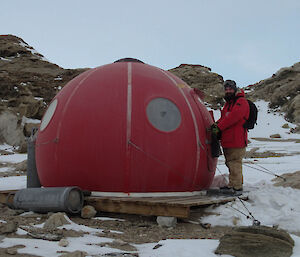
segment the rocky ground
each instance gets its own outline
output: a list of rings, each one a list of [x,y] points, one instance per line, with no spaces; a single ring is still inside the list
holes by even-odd
[[[109,247],[119,249],[125,252],[135,250],[135,244],[150,243],[155,243],[167,239],[220,239],[226,234],[234,232],[234,228],[230,227],[221,227],[223,226],[212,227],[208,224],[200,224],[199,219],[204,215],[208,215],[205,208],[196,208],[191,210],[191,215],[189,219],[178,219],[176,226],[172,227],[163,227],[159,226],[154,216],[146,216],[111,213],[98,213],[95,215],[105,219],[89,218],[83,218],[79,215],[69,216],[73,223],[99,229],[103,231],[97,235],[100,237],[105,237],[113,239],[112,243],[104,244]],[[52,213],[42,214],[29,212],[25,212],[21,210],[14,210],[3,204],[0,204],[0,239],[4,237],[23,238],[42,238],[46,240],[59,241],[67,237],[79,237],[86,233],[75,230],[68,230],[55,227],[60,225],[60,221],[53,222],[57,225],[38,228],[33,226],[40,224],[46,223],[50,220]],[[26,175],[26,161],[15,164],[0,163],[0,167],[10,167],[9,171],[0,173],[1,177],[20,175]],[[281,179],[274,180],[276,186],[289,186],[299,189],[300,172],[284,175],[285,181]],[[247,152],[247,156],[253,158],[267,158],[277,153],[259,153],[255,147]],[[30,255],[20,255],[16,253],[16,247],[11,248],[0,248],[0,256],[11,256],[12,252],[16,256],[32,256]],[[28,232],[26,235],[22,235],[16,234],[18,227]],[[6,151],[2,151],[2,154],[13,154],[10,152]],[[265,138],[260,140],[273,140]]]

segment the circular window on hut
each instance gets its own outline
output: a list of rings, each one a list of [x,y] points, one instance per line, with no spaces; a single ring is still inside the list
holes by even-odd
[[[55,99],[49,106],[42,120],[40,128],[40,131],[42,131],[46,128],[50,121],[53,116],[57,106],[57,99]]]
[[[146,111],[148,119],[153,126],[159,130],[166,132],[174,131],[174,130],[178,128],[181,122],[181,115],[179,110],[177,106],[171,101],[165,98],[156,98],[152,100],[151,100],[147,106]]]

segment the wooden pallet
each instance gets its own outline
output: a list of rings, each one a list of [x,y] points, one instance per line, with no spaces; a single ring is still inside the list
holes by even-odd
[[[188,218],[190,214],[191,208],[208,206],[214,204],[220,204],[234,201],[237,197],[229,196],[221,196],[202,195],[169,197],[115,197],[89,196],[85,197],[85,205],[92,205],[97,211],[117,213],[137,214],[151,216],[169,216],[181,218]],[[8,190],[6,191],[0,191],[0,203],[7,204],[7,203],[11,204],[13,200],[13,197],[17,190]],[[248,196],[239,196],[240,199],[246,200]]]
[[[196,207],[202,207],[214,204],[219,204],[234,201],[237,197],[227,196],[218,196],[196,195],[197,196],[181,197],[144,197],[140,198],[112,197],[94,197],[90,196],[85,198],[86,204],[91,205],[98,211],[119,213],[136,214],[154,216],[169,216],[181,218],[189,218],[191,208]],[[248,196],[240,196],[239,198],[246,200]]]
[[[0,191],[0,203],[5,204],[12,204],[13,200],[13,198],[14,194],[19,190],[6,190],[4,191]]]

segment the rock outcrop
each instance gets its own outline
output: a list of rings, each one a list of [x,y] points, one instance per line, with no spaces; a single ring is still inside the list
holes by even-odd
[[[88,69],[64,69],[55,64],[51,63],[20,38],[12,35],[0,35],[0,144],[5,143],[16,146],[21,146],[20,149],[25,145],[25,137],[29,136],[33,128],[38,126],[41,119],[47,107],[52,99],[67,82]],[[270,102],[270,108],[276,108],[286,113],[286,119],[292,122],[300,123],[300,63],[297,63],[290,67],[281,69],[270,78],[248,87],[249,91],[248,95],[253,99],[263,99]],[[212,72],[210,68],[200,65],[182,64],[179,66],[170,70],[168,70],[184,81],[190,86],[201,90],[204,94],[204,100],[208,106],[214,109],[221,108],[224,102],[223,97],[223,77],[218,74]]]
[[[216,73],[211,72],[211,68],[200,65],[182,64],[175,68],[168,70],[180,78],[190,86],[193,88],[197,88],[201,90],[204,94],[204,101],[211,107],[215,109],[220,108],[224,102],[223,98],[224,94],[223,83],[224,82],[223,77]]]
[[[12,145],[19,146],[25,141],[23,130],[28,120],[33,119],[40,120],[50,101],[65,84],[73,78],[87,69],[64,69],[55,64],[49,62],[40,54],[20,38],[12,35],[1,35],[0,38],[0,118],[0,143],[7,143]],[[25,128],[25,134],[28,133],[28,128]],[[9,122],[2,122],[5,120]]]
[[[253,85],[248,87],[252,91],[248,94],[252,97],[256,99],[262,99],[266,101],[270,102],[269,107],[273,109],[277,109],[285,113],[285,117],[288,121],[293,122],[300,123],[300,62],[299,62],[290,67],[283,68],[278,71],[269,78],[261,81]]]
[[[3,107],[3,110],[0,109],[0,143],[4,143],[5,142],[10,145],[12,145],[19,146],[25,142],[25,140],[24,136],[22,132],[22,126],[19,118],[14,112],[7,109],[6,111]]]

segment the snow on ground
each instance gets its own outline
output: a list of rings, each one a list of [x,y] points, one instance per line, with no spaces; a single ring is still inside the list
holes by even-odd
[[[288,129],[281,128],[283,124],[288,123],[291,128],[296,126],[285,121],[282,115],[268,111],[268,103],[260,101],[255,103],[259,107],[258,124],[249,134],[250,143],[247,150],[258,148],[257,152],[264,152],[268,151],[288,155],[280,157],[256,158],[245,159],[243,168],[244,176],[244,189],[249,192],[249,200],[243,203],[239,200],[217,207],[208,207],[209,211],[217,214],[203,217],[200,222],[226,226],[243,225],[251,225],[253,220],[247,217],[249,210],[255,219],[259,220],[262,225],[271,226],[276,225],[291,232],[300,232],[300,190],[273,186],[272,180],[275,176],[267,173],[275,173],[279,175],[300,170],[300,143],[285,140],[300,139],[300,134],[291,134]],[[44,240],[15,238],[5,238],[0,243],[0,247],[8,247],[16,245],[24,245],[27,247],[17,250],[20,254],[25,253],[43,256],[59,256],[58,251],[66,251],[85,250],[89,255],[122,252],[108,247],[100,247],[101,243],[112,242],[113,239],[99,237],[94,234],[101,230],[79,225],[73,222],[69,225],[64,225],[65,229],[82,230],[90,233],[80,237],[67,239],[71,244],[67,247],[60,247],[57,242],[52,242]],[[206,256],[204,257],[215,256],[214,251],[218,245],[219,240],[207,239],[168,239],[155,243],[136,245],[140,257],[169,257],[178,256],[183,257]],[[0,188],[4,190],[25,188],[26,184],[26,176],[0,177]],[[13,155],[0,155],[0,163],[17,163],[26,159],[26,154],[15,154]],[[228,173],[223,156],[220,156],[216,175]],[[300,257],[300,237],[292,234],[295,244],[293,257]],[[281,134],[281,139],[274,139],[270,141],[260,141],[253,138],[268,138],[271,134]],[[1,145],[0,150],[11,148],[7,145]],[[220,112],[215,111],[215,120],[219,118]],[[26,231],[19,229],[17,234],[26,234]],[[161,245],[158,249],[152,249],[156,244]],[[98,217],[95,219],[106,220],[106,217]],[[10,171],[4,167],[0,171]]]
[[[25,48],[29,51],[34,55],[38,57],[39,59],[49,62],[49,60],[47,59],[36,51],[36,50],[31,47],[26,43],[22,42],[19,42],[19,45]]]
[[[93,218],[92,219],[104,221],[110,220],[108,221],[126,221],[123,219],[114,218],[106,217],[95,217]]]
[[[109,243],[113,242],[113,239],[103,237],[99,237],[97,234],[102,232],[102,229],[92,228],[84,225],[80,225],[75,223],[65,216],[66,220],[71,223],[59,227],[57,228],[62,229],[80,231],[87,233],[80,237],[68,237],[66,238],[69,243],[68,247],[62,247],[58,245],[58,242],[49,241],[45,240],[21,238],[7,238],[3,239],[0,243],[0,247],[4,248],[11,247],[17,245],[23,245],[27,247],[18,250],[18,253],[31,254],[41,256],[50,257],[54,257],[62,255],[58,251],[65,251],[70,252],[77,251],[85,251],[91,255],[95,255],[111,253],[122,252],[121,250],[116,249],[112,249],[102,245],[105,243]],[[17,232],[18,235],[25,235],[28,233],[26,231],[19,228]],[[33,227],[41,228],[44,226],[44,222],[40,224]],[[115,231],[111,230],[112,233],[123,233],[119,231]],[[30,211],[25,214],[30,214]]]
[[[0,168],[0,173],[3,172],[8,172],[13,170],[13,168],[7,167],[4,167]]]
[[[210,207],[206,210],[215,213],[219,215],[211,215],[201,219],[201,222],[205,223],[209,223],[213,225],[232,226],[238,225],[239,226],[247,226],[252,225],[253,219],[246,217],[250,216],[247,209],[251,212],[255,219],[261,222],[261,225],[270,226],[277,226],[290,232],[300,232],[300,207],[299,203],[300,195],[300,190],[296,190],[291,188],[275,187],[271,185],[265,184],[260,186],[262,188],[256,189],[252,189],[249,194],[249,201],[241,201],[238,199],[234,202],[229,203],[215,208]]]
[[[7,155],[0,155],[0,162],[3,163],[18,163],[23,161],[27,159],[27,154],[11,154]]]
[[[268,111],[268,104],[262,100],[255,103],[259,109],[258,122],[257,126],[249,132],[249,138],[251,142],[248,146],[247,150],[259,147],[258,152],[272,151],[270,152],[290,154],[290,156],[247,159],[244,160],[243,170],[244,180],[244,189],[249,192],[249,201],[243,202],[257,220],[263,224],[269,226],[276,225],[291,232],[300,232],[300,207],[299,203],[300,195],[300,190],[290,188],[274,187],[272,181],[275,176],[269,173],[280,175],[300,170],[300,144],[293,141],[287,142],[279,140],[286,139],[300,139],[300,134],[289,133],[289,129],[282,128],[283,124],[287,123],[281,114]],[[230,203],[215,208],[211,206],[207,211],[212,211],[217,214],[200,219],[204,223],[211,223],[213,226],[218,225],[233,226],[233,223],[239,225],[252,225],[252,219],[247,219],[245,215],[250,215],[239,199],[234,202]],[[221,156],[218,161],[218,169],[215,175],[225,174],[229,173],[225,163],[224,156]],[[271,142],[267,141],[258,141],[252,138],[258,138],[262,137],[269,138],[270,134],[281,134],[282,139],[275,139]],[[290,127],[295,127],[295,125],[288,123]],[[242,211],[243,214],[232,208]]]
[[[17,190],[21,189],[26,188],[27,178],[26,176],[12,176],[8,177],[1,177],[0,180],[0,186],[1,190]]]
[[[104,231],[101,229],[91,228],[87,226],[83,225],[79,225],[70,220],[69,217],[68,218],[65,214],[65,219],[71,224],[66,224],[58,228],[60,228],[68,230],[82,231],[83,232],[91,233],[95,234],[96,233],[100,233]],[[40,223],[42,224],[35,225],[34,227],[41,228],[44,226],[44,223]],[[120,233],[118,234],[124,233],[119,231],[109,230],[113,233]],[[100,216],[99,218],[101,218]],[[103,216],[102,218],[104,218]]]
[[[197,256],[210,257],[220,256],[225,257],[231,255],[217,255],[213,253],[219,244],[219,240],[207,239],[198,240],[196,239],[167,239],[156,243],[152,243],[140,245],[135,245],[140,252],[139,257],[173,257],[177,256],[184,257],[193,257]],[[158,244],[163,245],[155,250],[152,248]]]
[[[4,150],[8,152],[13,153],[13,149],[14,147],[7,144],[2,144],[4,145],[0,145],[0,150]]]
[[[22,125],[27,124],[25,123],[30,123],[37,124],[41,123],[41,120],[35,119],[31,119],[24,116],[22,118]],[[43,98],[41,98],[35,97],[36,100],[43,100]]]
[[[100,244],[112,242],[113,240],[108,238],[100,237],[90,234],[86,234],[81,237],[68,237],[67,239],[70,244],[66,247],[62,247],[58,245],[58,242],[44,240],[34,239],[12,238],[4,238],[0,244],[0,247],[4,248],[11,247],[17,245],[25,245],[25,248],[18,249],[18,254],[30,254],[39,256],[50,257],[54,257],[62,255],[56,251],[67,252],[80,251],[84,251],[91,255],[97,255],[110,253],[114,252],[123,252],[117,249],[112,249],[108,247],[102,246],[101,248]]]
[[[256,127],[252,130],[250,130],[249,135],[249,137],[268,137],[273,134],[280,134],[280,135],[283,139],[292,138],[296,138],[300,139],[300,134],[289,134],[289,129],[283,128],[281,126],[287,123],[291,128],[295,128],[297,126],[294,124],[290,123],[285,120],[283,114],[276,112],[271,111],[268,107],[268,103],[262,100],[259,101],[255,102],[259,112],[258,115],[258,123]]]

